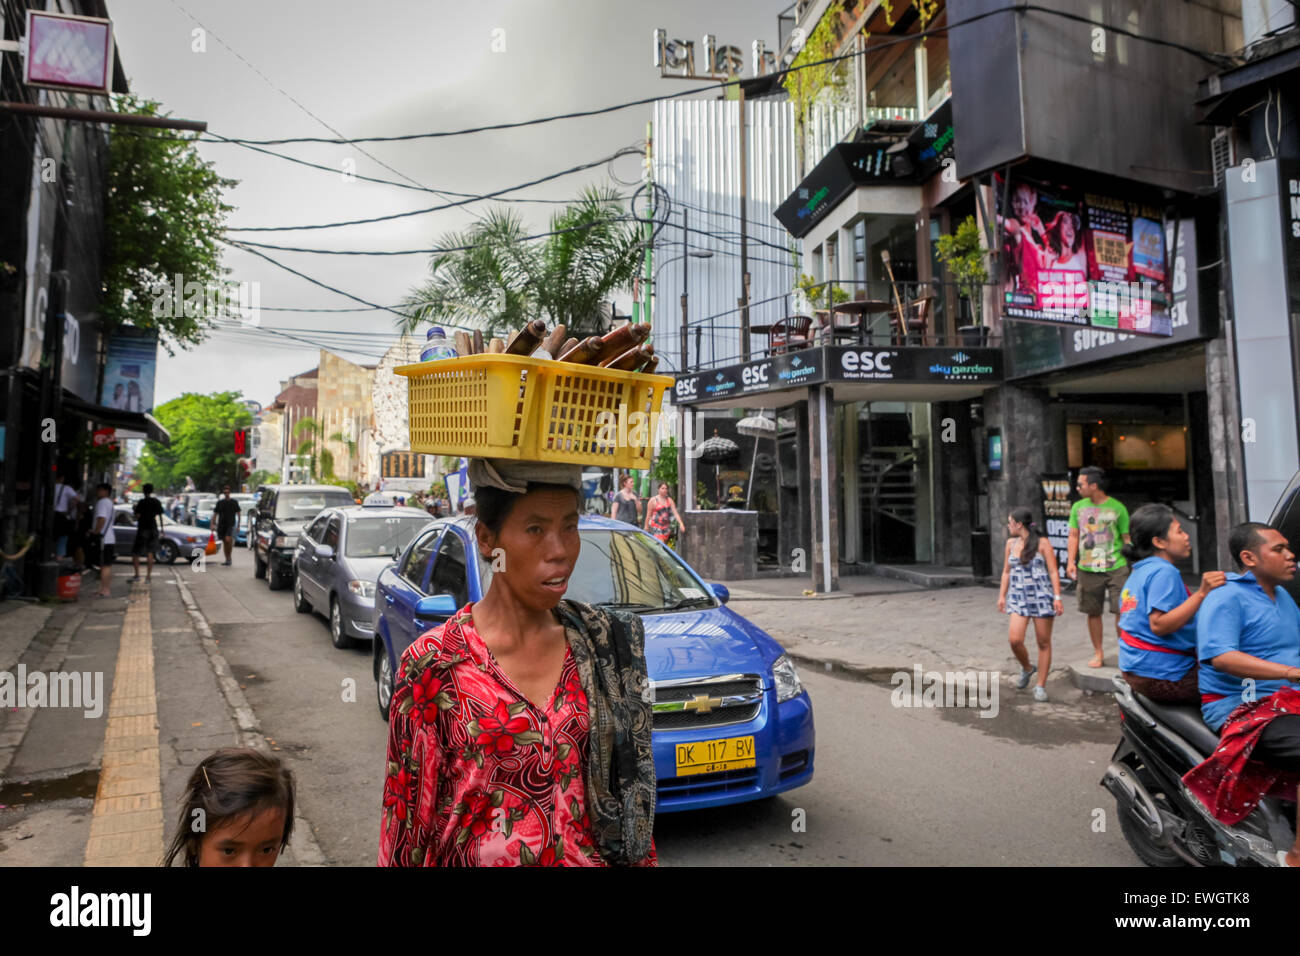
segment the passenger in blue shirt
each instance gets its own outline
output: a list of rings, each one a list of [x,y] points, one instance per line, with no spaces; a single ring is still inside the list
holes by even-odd
[[[1251,522],[1234,528],[1229,540],[1234,560],[1244,573],[1228,575],[1225,587],[1206,598],[1201,609],[1197,636],[1203,718],[1211,728],[1219,731],[1230,713],[1244,703],[1266,699],[1288,683],[1300,681],[1300,607],[1280,585],[1292,580],[1296,572],[1295,558],[1283,534],[1267,525]]]
[[[1228,575],[1227,585],[1206,597],[1200,613],[1197,633],[1203,717],[1208,725],[1221,733],[1221,745],[1210,759],[1187,775],[1191,777],[1215,759],[1228,765],[1253,743],[1246,759],[1263,763],[1281,772],[1300,773],[1300,714],[1275,710],[1259,730],[1256,720],[1262,711],[1258,705],[1244,712],[1247,721],[1227,718],[1244,704],[1257,704],[1300,682],[1300,609],[1282,585],[1296,578],[1296,558],[1281,532],[1263,523],[1247,522],[1233,528],[1228,541],[1235,562],[1244,573]],[[1286,865],[1300,866],[1300,808],[1298,804],[1296,843],[1287,851],[1278,851]]]
[[[1191,540],[1169,506],[1149,503],[1135,510],[1130,517],[1130,543],[1124,546],[1124,555],[1133,566],[1121,592],[1119,661],[1125,680],[1140,694],[1163,703],[1196,703],[1200,701],[1196,663],[1196,615],[1207,595],[1226,582],[1223,571],[1206,571],[1195,594],[1189,591],[1174,563],[1191,555]]]

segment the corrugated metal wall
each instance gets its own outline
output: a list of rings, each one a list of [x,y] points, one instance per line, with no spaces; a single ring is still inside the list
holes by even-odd
[[[739,104],[733,101],[684,99],[659,102],[653,108],[654,177],[674,202],[667,225],[660,231],[655,250],[654,342],[663,359],[661,372],[681,369],[680,341],[683,268],[683,210],[687,215],[690,249],[713,251],[712,258],[687,258],[691,330],[688,354],[692,367],[740,356],[738,300],[741,296]],[[796,188],[797,178],[793,114],[789,101],[761,100],[747,102],[749,259],[751,304],[776,297],[776,301],[751,306],[751,324],[771,322],[785,314],[785,297],[793,288],[797,276],[792,250],[798,246],[774,218],[775,208]],[[765,340],[755,337],[754,348],[765,347]]]

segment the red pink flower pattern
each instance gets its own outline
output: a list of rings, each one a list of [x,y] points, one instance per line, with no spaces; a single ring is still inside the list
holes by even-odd
[[[572,654],[568,653],[551,699],[533,706],[501,671],[473,626],[471,604],[447,622],[418,638],[402,656],[391,707],[379,866],[527,865],[532,866],[605,865],[595,847],[585,806],[583,769],[587,758],[588,704]],[[658,865],[653,849],[647,865]]]

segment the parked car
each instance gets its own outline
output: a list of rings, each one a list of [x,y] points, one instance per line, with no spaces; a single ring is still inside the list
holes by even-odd
[[[432,519],[419,509],[376,505],[330,508],[320,514],[299,537],[294,563],[294,607],[301,614],[316,610],[328,614],[333,645],[340,648],[352,646],[356,640],[372,640],[375,583],[379,574]]]
[[[326,508],[354,505],[354,501],[347,489],[338,486],[289,484],[268,486],[264,489],[256,507],[256,516],[253,535],[254,575],[260,579],[265,578],[271,591],[281,589],[291,582],[298,535]]]
[[[1268,521],[1270,525],[1278,529],[1287,539],[1290,549],[1294,552],[1300,553],[1300,500],[1300,471],[1297,471],[1275,505]],[[1283,587],[1300,603],[1300,573]]]
[[[583,545],[565,597],[640,613],[645,626],[647,667],[654,691],[654,751],[661,813],[736,803],[763,798],[807,784],[813,777],[815,740],[812,704],[791,660],[771,636],[724,606],[729,594],[722,584],[707,585],[681,558],[643,531],[603,517],[583,516],[578,523]],[[479,558],[473,535],[474,517],[436,520],[378,575],[374,605],[373,669],[380,713],[387,719],[398,660],[414,639],[488,591],[492,569]]]
[[[165,515],[158,519],[160,533],[159,544],[155,554],[155,560],[160,563],[171,564],[183,556],[188,560],[202,553],[209,538],[210,531],[190,525],[180,524]],[[136,522],[132,505],[116,505],[114,509],[114,523],[115,551],[117,555],[129,558],[136,533]]]

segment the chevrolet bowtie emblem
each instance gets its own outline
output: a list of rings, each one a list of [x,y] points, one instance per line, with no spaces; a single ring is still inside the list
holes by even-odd
[[[701,714],[705,714],[720,706],[722,702],[721,698],[710,697],[706,695],[698,695],[691,700],[684,703],[683,710],[688,711],[695,711]]]

